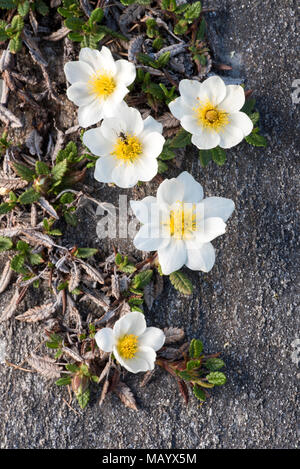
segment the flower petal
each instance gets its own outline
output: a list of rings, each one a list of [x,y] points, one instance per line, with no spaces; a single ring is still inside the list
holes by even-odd
[[[220,103],[219,104],[219,108],[229,113],[233,113],[239,111],[243,106],[245,102],[245,96],[244,89],[239,85],[229,85],[227,86],[226,87],[226,95],[224,100]]]
[[[244,135],[242,130],[239,128],[234,126],[234,125],[230,123],[224,127],[219,135],[220,137],[220,142],[219,144],[221,148],[226,148],[224,149],[230,148],[238,144],[244,139]]]
[[[141,223],[146,224],[146,223],[150,223],[151,217],[151,213],[157,212],[158,208],[157,205],[157,201],[155,197],[151,196],[146,197],[140,201],[136,201],[132,200],[130,201],[130,205],[135,215]]]
[[[114,354],[116,358],[123,367],[129,371],[133,373],[143,372],[154,369],[155,362],[156,358],[156,353],[152,348],[148,347],[140,347],[137,352],[134,358],[130,359],[125,359],[120,356],[118,351],[116,347],[114,347]]]
[[[143,131],[144,125],[143,120],[140,113],[137,109],[129,107],[125,108],[125,106],[122,110],[122,119],[124,120],[126,127],[127,132],[132,135],[138,135]]]
[[[222,219],[218,217],[210,217],[200,220],[199,225],[197,222],[197,230],[195,233],[195,237],[199,243],[207,243],[211,241],[217,237],[225,233],[226,229],[226,225]],[[198,206],[197,211],[198,213]]]
[[[184,189],[183,200],[185,202],[197,203],[201,201],[203,198],[203,189],[200,183],[199,183],[194,179],[192,175],[185,171],[179,175],[176,179],[183,184]]]
[[[210,197],[204,199],[201,203],[203,207],[202,211],[204,218],[213,217],[217,217],[221,218],[225,223],[231,215],[235,207],[234,202],[230,199],[225,198],[221,197]]]
[[[135,164],[135,169],[137,173],[138,180],[141,181],[149,181],[153,179],[156,175],[158,171],[158,163],[156,158],[143,156],[139,158]]]
[[[93,69],[88,64],[81,61],[74,61],[72,62],[67,62],[64,67],[64,71],[67,79],[71,84],[73,84],[77,82],[83,82],[83,83],[88,81],[93,73]]]
[[[155,327],[147,327],[145,332],[139,337],[139,343],[141,346],[145,346],[150,347],[156,351],[160,349],[164,344],[165,340],[165,336],[164,332],[160,329]]]
[[[68,98],[78,106],[87,105],[93,101],[94,97],[89,91],[86,83],[80,82],[76,82],[67,89],[67,94]]]
[[[118,60],[115,62],[116,68],[116,70],[117,80],[122,82],[125,86],[129,86],[135,80],[136,74],[136,70],[134,64],[133,64],[126,60],[120,59],[122,60]]]
[[[170,110],[172,114],[176,119],[180,120],[186,115],[191,115],[192,111],[191,107],[187,106],[184,101],[182,97],[179,97],[174,100],[168,105]]]
[[[114,332],[113,334],[113,329],[109,328],[103,328],[95,334],[95,339],[97,344],[100,349],[106,352],[112,352],[115,343]]]
[[[230,122],[232,125],[241,129],[244,135],[245,136],[249,135],[252,132],[253,128],[253,123],[249,117],[245,113],[241,112],[236,112],[232,114],[230,114],[229,118]]]
[[[138,177],[136,173],[135,166],[131,163],[124,162],[126,163],[124,163],[122,162],[120,163],[114,167],[112,174],[112,181],[118,186],[122,188],[129,188],[134,186],[138,181]]]
[[[101,50],[99,53],[99,59],[97,60],[98,66],[98,68],[101,68],[107,72],[109,72],[113,75],[117,74],[116,73],[117,68],[111,52],[109,48],[102,46]]]
[[[144,251],[148,252],[157,250],[164,247],[168,245],[170,241],[170,236],[169,232],[160,225],[145,224],[141,227],[139,231],[136,235],[133,241],[134,246],[138,249]]]
[[[158,249],[158,256],[162,271],[163,275],[168,275],[175,271],[180,269],[186,262],[187,256],[185,241],[181,240],[176,240],[173,238],[167,246],[160,249]]]
[[[112,173],[115,167],[115,159],[110,156],[104,156],[99,158],[96,162],[94,174],[94,178],[98,181],[104,183],[109,183],[113,182]]]
[[[103,106],[103,117],[107,117],[109,118],[113,117],[118,116],[119,108],[119,106],[124,103],[123,102],[124,97],[128,94],[128,89],[123,84],[119,84],[115,89],[113,93],[109,96],[106,99],[102,100]],[[120,116],[122,115],[121,113]]]
[[[116,339],[123,336],[127,334],[133,334],[137,336],[141,335],[145,332],[146,328],[146,323],[144,314],[136,311],[128,313],[119,319],[115,324],[113,330]]]
[[[141,140],[143,148],[143,152],[147,157],[156,158],[161,154],[165,141],[165,139],[161,134],[156,132],[151,132],[153,133],[146,134],[146,136],[145,137],[143,133],[141,136]]]
[[[184,79],[180,81],[179,86],[179,91],[185,105],[191,108],[195,106],[197,103],[197,97],[199,96],[202,86],[197,80],[194,80]]]
[[[201,85],[201,90],[199,96],[200,100],[208,99],[213,105],[217,105],[223,101],[226,95],[226,86],[221,78],[217,76],[212,76],[205,80]]]
[[[201,132],[196,135],[196,134],[192,135],[192,139],[191,140],[192,142],[197,148],[206,150],[214,148],[220,144],[220,134],[212,130],[209,130],[202,128]]]
[[[157,198],[158,204],[166,204],[171,205],[176,202],[183,200],[184,188],[182,183],[175,178],[167,179],[162,182],[159,187],[157,191]]]
[[[100,127],[92,129],[85,132],[83,136],[83,142],[90,150],[94,155],[101,156],[110,155],[113,149],[114,142],[108,140],[104,137]]]
[[[194,135],[195,134],[201,134],[202,132],[202,127],[199,123],[196,117],[196,113],[195,115],[185,115],[181,120],[181,124],[184,129]]]
[[[153,116],[148,116],[144,121],[144,125],[143,136],[145,136],[153,132],[162,134],[163,129],[163,125],[152,117]]]
[[[81,48],[79,54],[79,60],[88,64],[88,66],[92,68],[93,73],[98,72],[101,65],[100,62],[100,53],[98,50],[85,47],[86,48]]]
[[[92,102],[86,105],[82,106],[79,107],[78,112],[78,121],[80,126],[84,128],[85,128],[94,124],[98,123],[103,117],[103,107],[101,103],[98,99],[94,99]]]
[[[200,244],[193,240],[189,240],[186,242],[187,248],[187,259],[186,266],[192,270],[199,270],[205,272],[209,272],[212,268],[214,264],[215,260],[215,251],[211,243]]]

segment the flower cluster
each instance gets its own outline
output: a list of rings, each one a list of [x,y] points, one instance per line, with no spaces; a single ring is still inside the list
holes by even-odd
[[[94,176],[101,183],[113,183],[122,188],[131,188],[139,182],[152,180],[158,172],[157,159],[162,152],[165,142],[162,125],[149,115],[144,121],[138,109],[128,107],[124,99],[136,77],[135,65],[125,60],[114,60],[109,49],[103,46],[101,51],[84,48],[80,50],[79,61],[65,64],[65,74],[71,85],[66,92],[68,96],[78,107],[78,124],[85,128],[100,122],[100,126],[84,131],[83,142],[97,158]],[[211,197],[203,199],[203,188],[188,172],[183,172],[176,178],[164,180],[159,187],[156,197],[149,196],[140,201],[131,201],[131,208],[142,225],[134,240],[135,248],[145,251],[157,251],[162,273],[168,275],[178,270],[184,265],[193,270],[210,271],[215,261],[215,251],[210,241],[225,233],[226,222],[234,210],[233,200],[220,197]],[[246,101],[243,87],[234,85],[226,86],[221,78],[213,76],[201,83],[194,80],[182,80],[179,85],[180,96],[169,104],[170,111],[186,131],[192,134],[192,143],[200,149],[229,148],[241,142],[253,130],[253,124],[247,115],[240,111]],[[164,345],[165,337],[162,331],[153,327],[147,328],[143,314],[135,311],[127,314],[116,322],[113,328],[104,328],[97,332],[95,339],[100,349],[113,355],[123,367],[134,373],[153,369],[157,351]]]

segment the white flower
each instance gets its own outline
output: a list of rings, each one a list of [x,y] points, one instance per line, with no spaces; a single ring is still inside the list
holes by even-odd
[[[116,116],[112,118],[105,118],[100,127],[88,130],[84,133],[83,142],[95,155],[100,156],[96,163],[94,176],[98,181],[106,183],[114,183],[120,187],[127,188],[134,186],[139,181],[149,181],[157,174],[158,168],[157,158],[162,150],[165,140],[162,134],[162,125],[150,116],[143,120],[139,112],[135,108],[130,108],[123,102],[117,110]]]
[[[79,61],[70,62],[66,63],[64,69],[67,79],[72,84],[67,90],[67,97],[79,107],[78,114],[78,119],[79,125],[85,128],[98,122],[103,118],[113,116],[117,107],[128,92],[128,87],[135,79],[136,73],[134,65],[125,60],[114,60],[110,51],[107,47],[103,46],[101,51],[88,48],[81,48],[79,56]]]
[[[253,124],[250,118],[244,113],[240,111],[245,102],[245,96],[243,88],[238,85],[230,85],[226,86],[221,78],[217,76],[212,76],[201,83],[195,80],[189,80],[185,79],[180,82],[179,89],[181,96],[177,98],[169,104],[169,108],[174,116],[179,119],[183,128],[192,134],[192,143],[200,149],[211,149],[217,146],[224,148],[230,148],[241,142],[244,138],[252,132]]]
[[[157,251],[163,274],[167,275],[179,269],[184,265],[193,270],[210,271],[215,261],[215,251],[210,241],[225,233],[225,222],[234,211],[234,204],[232,200],[220,197],[211,197],[204,199],[202,186],[187,172],[183,172],[176,178],[164,180],[158,188],[157,197],[147,197],[140,201],[131,201],[131,207],[138,219],[143,224],[133,241],[136,248],[145,251]]]
[[[117,321],[113,328],[104,328],[97,332],[95,336],[96,343],[100,349],[106,352],[113,352],[115,357],[121,365],[129,371],[133,373],[143,372],[154,369],[156,357],[156,351],[162,347],[165,341],[165,336],[162,330],[154,327],[146,327],[146,322],[143,314],[139,312],[132,312],[127,314]]]

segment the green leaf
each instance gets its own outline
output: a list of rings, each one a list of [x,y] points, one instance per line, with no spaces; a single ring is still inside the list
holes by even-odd
[[[46,16],[49,12],[49,9],[46,3],[42,0],[35,0],[35,5],[37,10],[42,16]]]
[[[92,27],[93,22],[98,22],[99,24],[102,20],[104,16],[104,12],[102,8],[95,8],[97,9],[93,10],[90,16],[89,21],[89,22]]]
[[[60,181],[66,172],[68,168],[67,167],[67,161],[66,159],[58,163],[53,167],[51,172],[54,180],[56,181]]]
[[[204,366],[211,371],[216,371],[220,369],[225,365],[224,361],[218,358],[210,358],[205,361]]]
[[[11,9],[15,7],[16,5],[15,6],[15,1],[13,0],[0,0],[0,8],[3,9]]]
[[[207,375],[206,378],[210,384],[220,386],[225,384],[227,380],[225,374],[221,372],[217,372],[216,370],[216,372],[212,372]]]
[[[28,204],[33,203],[39,200],[40,196],[33,188],[29,188],[29,189],[22,193],[18,199],[19,203],[24,204]]]
[[[195,396],[198,400],[202,401],[202,402],[206,400],[206,396],[204,391],[203,390],[199,385],[195,384],[193,387],[193,392]]]
[[[184,16],[187,20],[192,21],[199,18],[202,8],[201,2],[199,1],[198,1],[194,3],[190,5],[189,5],[185,12]]]
[[[73,17],[71,18],[67,18],[64,23],[66,24],[64,25],[72,31],[79,32],[82,30],[82,26],[84,25],[84,20],[80,18],[77,18]]]
[[[175,148],[181,148],[186,146],[190,144],[191,142],[191,134],[186,131],[187,130],[181,129],[180,129],[178,133],[175,136],[170,142],[170,147]]]
[[[74,364],[69,363],[65,365],[66,369],[71,372],[75,373],[79,371],[79,367],[78,366]]]
[[[71,384],[71,377],[69,376],[65,377],[63,377],[59,379],[55,382],[56,385],[61,386],[67,385]]]
[[[73,193],[69,192],[65,192],[60,198],[60,203],[63,204],[68,204],[72,203],[75,199],[75,197]]]
[[[175,289],[179,291],[181,293],[187,295],[191,295],[193,291],[193,287],[191,282],[183,272],[179,270],[174,272],[169,275],[170,280]]]
[[[40,161],[36,161],[35,168],[36,174],[39,175],[47,175],[51,172],[50,171],[48,167],[44,162]]]
[[[24,22],[23,18],[19,15],[15,15],[12,19],[11,23],[11,27],[13,31],[14,32],[18,33],[22,32],[22,31],[24,27]]]
[[[159,50],[163,47],[164,43],[164,42],[163,38],[159,37],[156,37],[153,42],[152,45],[153,49],[158,51]]]
[[[226,154],[225,150],[218,146],[218,147],[213,148],[210,150],[213,161],[220,166],[222,166],[226,161]]]
[[[254,110],[256,102],[256,99],[254,98],[248,98],[245,102],[245,103],[241,110],[239,111],[246,113],[248,115],[250,115]]]
[[[128,303],[131,305],[136,305],[134,306],[142,305],[144,300],[141,298],[137,298],[131,297],[130,299],[129,297]]]
[[[4,237],[0,236],[0,252],[9,250],[10,249],[13,247],[13,243],[10,238],[6,237]]]
[[[159,57],[156,61],[157,66],[160,68],[161,68],[165,67],[168,63],[170,59],[170,52],[168,51],[159,56]]]
[[[254,112],[250,114],[249,115],[249,116],[254,126],[255,125],[256,125],[259,120],[260,116],[259,112]]]
[[[3,202],[5,203],[0,204],[0,215],[6,214],[7,213],[13,209],[14,208],[14,204],[11,204],[7,202]]]
[[[245,137],[245,139],[249,145],[260,147],[265,147],[267,146],[267,142],[266,138],[258,133],[259,131],[259,129],[258,128],[254,128],[251,134]]]
[[[92,256],[98,252],[98,249],[92,248],[78,248],[74,254],[75,257],[82,258],[87,258]]]
[[[183,19],[181,21],[180,19],[176,25],[175,25],[174,29],[174,33],[177,35],[182,35],[186,33],[188,29],[188,21]]]
[[[211,161],[212,155],[210,150],[200,150],[199,153],[199,157],[200,163],[202,167],[206,167],[209,162]]]
[[[18,254],[13,257],[11,261],[11,269],[19,273],[22,273],[24,269],[22,269],[23,265],[25,261],[25,256],[22,252],[22,254]]]
[[[168,170],[168,165],[164,162],[159,159],[157,162],[158,162],[158,173],[161,174]]]
[[[83,409],[87,406],[87,405],[89,401],[90,397],[90,389],[88,389],[83,393],[77,394],[76,397],[79,404],[82,410]]]
[[[119,265],[122,263],[123,259],[120,253],[117,253],[115,257],[115,262],[118,266]]]
[[[76,215],[69,212],[65,212],[64,215],[65,220],[67,223],[68,224],[74,227],[76,227],[78,222]]]
[[[186,366],[187,370],[194,370],[192,369],[199,368],[201,365],[201,360],[191,360],[189,361],[188,361]]]
[[[132,287],[135,289],[141,289],[145,287],[151,280],[153,274],[153,270],[149,269],[141,272],[135,275],[132,282]]]
[[[32,254],[31,255],[30,253],[29,258],[31,265],[38,265],[44,262],[44,261],[41,255],[36,253]]]
[[[174,158],[175,158],[176,155],[175,152],[170,149],[168,144],[165,144],[163,148],[162,152],[159,156],[160,159],[163,160],[170,160]]]
[[[24,2],[19,4],[18,7],[18,11],[19,15],[23,16],[23,17],[27,15],[28,14],[30,9],[30,5],[29,0],[25,0]]]
[[[206,22],[204,18],[202,18],[200,25],[197,32],[197,40],[203,41],[205,37],[206,29]]]
[[[201,340],[197,339],[192,339],[189,349],[189,356],[194,359],[195,359],[199,358],[203,350],[203,344]]]
[[[0,30],[0,41],[2,42],[6,41],[9,37],[7,33],[3,30]],[[3,154],[2,151],[1,154]]]
[[[13,168],[17,175],[23,179],[29,182],[33,181],[35,177],[35,173],[33,170],[21,163],[15,163],[17,162],[13,163]]]
[[[16,247],[18,251],[25,253],[27,253],[30,251],[30,247],[29,244],[21,240],[20,239],[17,243]]]

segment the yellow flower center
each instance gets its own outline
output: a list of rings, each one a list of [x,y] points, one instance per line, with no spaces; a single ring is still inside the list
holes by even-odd
[[[136,354],[138,347],[138,338],[137,336],[133,334],[128,334],[130,335],[126,335],[119,339],[117,346],[118,351],[121,357],[125,359],[132,359]]]
[[[222,131],[225,126],[229,123],[228,113],[222,110],[215,106],[209,101],[203,102],[199,101],[199,104],[193,109],[196,114],[197,118],[198,124],[208,129],[214,130],[214,131],[218,132]]]
[[[116,83],[113,77],[106,73],[105,73],[98,72],[93,75],[92,76],[88,82],[88,86],[91,94],[96,94],[97,98],[105,99],[113,93],[116,87]]]
[[[193,231],[197,230],[196,213],[196,204],[186,204],[183,202],[177,202],[176,207],[170,211],[170,219],[169,223],[170,235],[177,239],[184,239],[190,237]],[[188,205],[188,207],[185,206]]]
[[[117,158],[126,162],[132,162],[136,160],[140,156],[142,152],[142,144],[136,136],[129,134],[121,134],[115,143],[113,152],[110,153]]]

